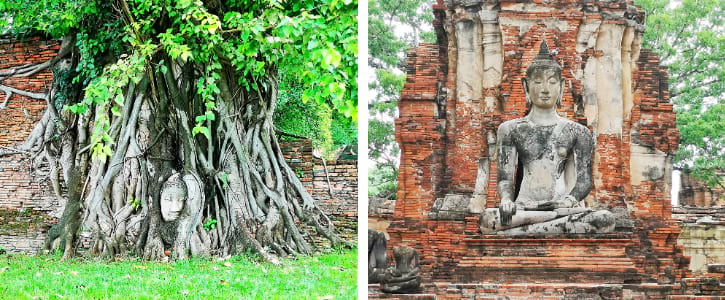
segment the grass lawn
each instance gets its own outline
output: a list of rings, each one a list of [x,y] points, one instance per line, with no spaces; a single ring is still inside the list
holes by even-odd
[[[326,254],[315,257],[304,257],[294,260],[283,260],[282,266],[275,266],[244,257],[234,257],[227,260],[190,260],[168,263],[145,262],[136,260],[105,262],[89,260],[78,260],[62,261],[54,256],[0,255],[0,299],[355,299],[357,295],[357,249],[340,253]]]

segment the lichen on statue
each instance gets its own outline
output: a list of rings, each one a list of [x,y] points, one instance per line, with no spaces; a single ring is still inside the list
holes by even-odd
[[[498,190],[501,200],[500,207],[487,209],[481,214],[480,227],[482,233],[514,234],[569,233],[600,233],[613,231],[614,226],[614,215],[605,210],[596,211],[581,206],[583,200],[592,189],[592,160],[594,141],[590,132],[586,127],[558,115],[555,109],[561,105],[565,83],[561,75],[561,68],[549,51],[546,43],[542,42],[539,53],[527,70],[523,83],[527,106],[531,111],[524,117],[504,122],[499,127],[497,136]],[[518,194],[515,198],[516,167],[521,161],[523,176]],[[573,176],[566,176],[567,172],[573,172]]]

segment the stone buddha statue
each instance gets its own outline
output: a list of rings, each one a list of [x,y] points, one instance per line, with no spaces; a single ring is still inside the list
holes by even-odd
[[[615,222],[613,214],[605,210],[596,211],[581,206],[582,201],[592,189],[592,160],[594,141],[590,132],[586,127],[557,115],[556,108],[561,105],[564,88],[564,81],[561,75],[561,68],[550,53],[546,43],[542,42],[539,53],[527,70],[523,83],[527,107],[531,108],[527,116],[502,123],[497,134],[498,190],[501,200],[500,207],[487,209],[481,214],[480,227],[482,233],[512,234],[567,233],[600,233],[613,231]],[[515,190],[517,173],[522,180],[517,195]],[[517,171],[520,162],[522,168]]]
[[[167,181],[163,184],[160,199],[160,209],[163,221],[170,222],[177,220],[181,214],[187,199],[187,186],[181,178],[180,174],[176,173],[167,179]]]
[[[420,261],[418,251],[411,247],[405,245],[401,245],[393,248],[393,254],[395,261],[395,265],[386,269],[381,279],[381,290],[386,293],[414,293],[419,290],[421,281],[420,270]]]

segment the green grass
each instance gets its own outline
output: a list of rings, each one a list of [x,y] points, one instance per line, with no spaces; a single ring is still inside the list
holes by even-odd
[[[356,284],[357,249],[341,253],[325,254],[315,257],[304,257],[294,260],[284,259],[281,266],[275,266],[245,257],[234,257],[227,260],[190,260],[168,263],[147,262],[132,260],[112,262],[72,260],[62,261],[54,256],[0,255],[0,299],[355,299],[357,295]]]

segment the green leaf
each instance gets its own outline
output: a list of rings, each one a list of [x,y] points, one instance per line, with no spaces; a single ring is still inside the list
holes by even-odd
[[[180,58],[185,62],[187,62],[189,58],[193,58],[193,54],[189,51],[183,51],[182,53],[181,51]]]
[[[201,133],[205,135],[208,140],[211,140],[211,136],[209,128],[200,125],[196,125],[193,129],[192,132],[195,137],[197,135],[195,134]]]
[[[222,182],[225,189],[228,187],[228,181],[227,183],[228,174],[225,172],[219,172],[218,175],[219,178]]]
[[[121,94],[117,94],[115,98],[114,97],[114,102],[120,106],[123,106],[124,104],[124,96]]]

